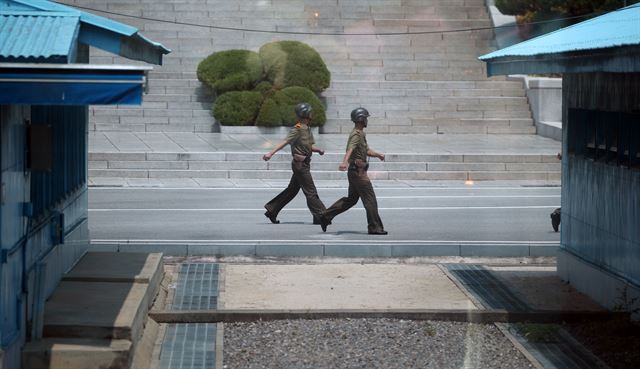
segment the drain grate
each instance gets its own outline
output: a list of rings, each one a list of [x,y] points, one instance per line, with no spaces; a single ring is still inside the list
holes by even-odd
[[[590,369],[603,368],[602,363],[592,354],[562,330],[548,334],[544,341],[530,340],[519,334],[515,334],[516,338],[546,369],[569,369],[578,368]],[[460,264],[450,264],[446,266],[451,274],[457,278],[464,287],[490,309],[504,309],[510,311],[533,311],[530,307],[513,293],[510,289],[489,270],[480,265]],[[509,324],[509,329],[517,329],[514,325]]]
[[[215,368],[215,360],[216,332],[217,328],[215,323],[187,323],[183,324],[169,324],[167,328],[162,346],[159,367],[161,369],[196,369]]]
[[[181,324],[168,324],[162,344],[159,369],[214,369],[216,365],[216,358],[215,354],[216,346],[217,323],[185,323]],[[174,298],[170,308],[174,310],[208,310],[217,308],[219,264],[211,263],[182,263],[179,268]]]
[[[170,309],[177,310],[203,310],[216,309],[217,305],[218,291],[218,277],[219,265],[212,263],[184,263],[180,265],[173,303]]]
[[[462,283],[466,289],[482,302],[487,307],[493,309],[502,309],[510,311],[531,311],[530,307],[516,296],[505,284],[494,276],[490,271],[479,265],[463,264],[448,264],[447,267],[451,274],[457,278]]]
[[[544,368],[553,369],[572,369],[576,368],[587,369],[599,369],[608,368],[597,357],[587,350],[561,329],[547,337],[544,342],[538,342],[527,339],[518,334],[515,335],[517,339],[524,347],[528,351],[542,364]]]

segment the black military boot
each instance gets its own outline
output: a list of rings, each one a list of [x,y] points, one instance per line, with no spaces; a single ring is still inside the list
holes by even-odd
[[[559,227],[561,220],[561,208],[557,208],[550,214],[552,226],[555,232],[558,232]]]
[[[276,215],[271,213],[272,212],[267,211],[263,214],[274,224],[279,224],[280,222],[280,221],[276,219]]]

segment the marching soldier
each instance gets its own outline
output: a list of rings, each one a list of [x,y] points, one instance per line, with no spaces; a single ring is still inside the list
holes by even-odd
[[[386,235],[382,222],[378,213],[377,200],[370,180],[367,174],[368,166],[368,157],[376,157],[383,161],[385,160],[385,155],[377,152],[369,148],[367,142],[364,130],[367,126],[369,112],[364,108],[360,107],[351,111],[351,120],[355,123],[355,127],[350,134],[345,155],[338,169],[342,171],[348,170],[348,179],[349,183],[348,196],[342,198],[337,201],[323,213],[320,219],[322,230],[326,232],[327,227],[331,222],[334,217],[354,206],[357,202],[359,198],[361,198],[366,211],[368,226],[368,233],[376,235]]]
[[[268,161],[277,152],[287,145],[291,145],[291,151],[293,158],[291,166],[293,173],[288,187],[264,206],[266,210],[265,215],[272,223],[278,224],[277,215],[297,194],[301,188],[307,200],[307,205],[313,216],[314,224],[319,224],[320,213],[326,209],[319,197],[310,172],[310,164],[312,152],[316,152],[324,156],[324,151],[314,145],[315,142],[309,124],[312,118],[312,108],[310,104],[306,103],[301,103],[296,106],[295,111],[298,121],[287,136],[284,141],[279,144],[272,150],[263,156],[263,160]]]

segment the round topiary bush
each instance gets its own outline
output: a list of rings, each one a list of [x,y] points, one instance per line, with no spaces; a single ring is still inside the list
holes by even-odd
[[[271,96],[266,98],[262,106],[256,119],[256,125],[263,126],[293,126],[297,120],[295,113],[295,106],[302,102],[307,102],[313,107],[312,120],[310,125],[316,127],[324,125],[326,121],[326,115],[324,106],[318,97],[310,90],[304,87],[299,87],[288,87],[276,92]]]
[[[321,57],[317,51],[308,45],[297,41],[278,41],[263,45],[260,49],[259,53],[267,79],[272,82],[276,89],[281,89],[292,86],[300,86],[305,87],[316,93],[319,93],[328,87],[330,82],[330,73]]]
[[[213,114],[217,121],[223,125],[242,126],[253,125],[263,102],[263,98],[261,93],[253,91],[232,91],[223,94],[216,99],[213,110]]]
[[[249,90],[261,79],[263,75],[262,64],[259,55],[255,52],[247,50],[227,50],[212,54],[200,62],[197,69],[197,75],[198,79],[210,87],[218,94],[230,91]]]
[[[268,81],[263,81],[259,83],[254,87],[253,91],[259,92],[264,96],[266,97],[274,92],[273,85]]]

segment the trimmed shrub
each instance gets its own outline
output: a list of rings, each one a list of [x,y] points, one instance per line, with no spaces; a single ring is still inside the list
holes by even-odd
[[[213,110],[213,114],[217,121],[222,125],[243,126],[254,125],[255,120],[263,100],[262,94],[254,91],[232,91],[223,94],[216,99]]]
[[[273,98],[266,98],[262,106],[256,119],[256,126],[273,127],[277,127],[282,125],[281,111]]]
[[[302,102],[308,102],[313,108],[313,118],[310,125],[315,127],[324,125],[326,121],[326,115],[324,107],[319,98],[310,90],[304,87],[299,87],[288,87],[276,92],[271,96],[266,98],[256,119],[256,125],[265,126],[293,126],[297,120],[295,113],[295,106]]]
[[[263,96],[267,96],[273,93],[274,92],[273,87],[273,85],[269,82],[267,81],[263,81],[259,83],[254,87],[253,91],[260,92]]]
[[[305,87],[316,93],[320,93],[329,86],[330,80],[330,73],[321,57],[317,51],[308,45],[297,41],[278,41],[263,45],[260,49],[259,53],[267,79],[272,82],[276,89],[281,89],[292,86],[300,86]]]
[[[262,66],[259,55],[255,52],[247,50],[227,50],[212,54],[200,62],[197,69],[197,75],[198,79],[213,89],[218,95],[229,91],[249,90],[262,78],[263,74]]]

